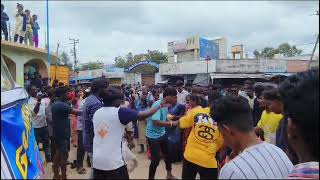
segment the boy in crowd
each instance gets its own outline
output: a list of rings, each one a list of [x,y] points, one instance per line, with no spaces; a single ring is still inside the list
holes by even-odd
[[[283,104],[284,114],[286,114],[288,118],[288,140],[293,150],[298,155],[299,164],[295,165],[288,178],[301,179],[319,179],[319,70],[309,70],[309,71],[295,75],[290,77],[281,84],[279,89],[280,89],[281,100]]]
[[[172,121],[167,121],[168,109],[167,107],[159,109],[150,119],[147,120],[146,136],[151,153],[151,161],[149,169],[149,179],[155,179],[156,170],[159,164],[160,160],[160,149],[163,154],[167,172],[167,179],[174,179],[175,177],[171,174],[172,167],[171,163],[168,157],[168,141],[166,133],[165,127],[169,127],[173,125]],[[152,108],[159,106],[163,102],[167,104],[174,104],[176,99],[177,93],[176,89],[169,87],[164,90],[163,95],[163,100],[161,99],[153,103]]]
[[[73,109],[66,103],[67,99],[67,93],[68,91],[66,87],[60,87],[54,92],[58,99],[52,104],[51,113],[52,113],[53,131],[53,137],[54,141],[55,153],[53,161],[53,168],[54,174],[53,179],[61,179],[59,178],[65,179],[67,178],[66,171],[66,164],[68,157],[68,152],[69,150],[68,146],[70,139],[70,121],[67,116],[70,114],[80,115],[81,111]],[[59,171],[61,168],[61,176],[60,178]]]
[[[32,25],[33,35],[33,40],[36,48],[38,48],[39,41],[38,32],[40,28],[38,23],[37,20],[37,15],[33,15],[32,17],[33,21]]]
[[[1,4],[1,34],[3,31],[5,38],[5,40],[8,41],[8,34],[7,21],[9,21],[9,17],[8,16],[4,11],[4,6],[5,5]],[[1,36],[1,41],[2,39],[2,34]]]
[[[225,96],[215,103],[215,105],[211,107],[211,116],[218,124],[218,129],[222,134],[226,145],[234,150],[241,152],[241,153],[229,162],[220,170],[219,179],[262,179],[277,178],[279,179],[287,177],[293,167],[292,163],[284,152],[279,148],[274,145],[264,142],[256,135],[254,130],[251,109],[246,99],[240,96]]]

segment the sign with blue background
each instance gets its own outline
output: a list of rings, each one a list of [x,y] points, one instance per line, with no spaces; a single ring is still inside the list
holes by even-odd
[[[44,170],[42,164],[42,159],[37,144],[35,140],[34,131],[32,127],[31,120],[31,113],[30,109],[26,104],[26,100],[23,100],[8,108],[4,110],[2,108],[1,113],[1,153],[5,160],[5,163],[1,162],[1,166],[6,165],[9,172],[4,172],[7,174],[13,179],[36,179],[44,176]]]
[[[202,38],[199,38],[199,43],[200,49],[199,51],[200,59],[205,59],[209,57],[211,60],[214,59],[218,59],[219,57],[219,49],[217,44],[212,41],[207,40]]]

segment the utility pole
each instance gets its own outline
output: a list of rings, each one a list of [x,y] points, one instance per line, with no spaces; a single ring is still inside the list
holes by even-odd
[[[313,50],[313,51],[311,55],[311,57],[308,65],[308,69],[312,68],[311,67],[311,65],[313,58],[317,45],[319,41],[319,33],[316,40]],[[319,16],[319,11],[316,11],[316,14],[312,14],[315,15]]]
[[[56,55],[58,58],[56,59],[55,68],[55,79],[57,79],[56,76],[57,78],[56,72],[57,74],[58,63],[59,57],[58,52],[59,47],[60,43],[58,43],[57,46]]]
[[[313,51],[311,55],[311,57],[308,65],[308,69],[310,69],[313,58],[317,45],[319,41],[319,35],[318,33],[317,39],[314,46]]]
[[[71,41],[73,42],[69,44],[73,44],[73,50],[70,52],[73,54],[74,60],[74,72],[76,70],[77,64],[78,60],[77,62],[76,49],[76,44],[79,43],[79,39],[69,38],[70,42]]]

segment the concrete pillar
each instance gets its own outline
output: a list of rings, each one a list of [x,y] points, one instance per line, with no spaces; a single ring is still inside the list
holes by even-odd
[[[23,87],[24,85],[24,64],[20,62],[16,62],[16,83]]]
[[[198,60],[198,49],[196,47],[194,50],[194,60]]]

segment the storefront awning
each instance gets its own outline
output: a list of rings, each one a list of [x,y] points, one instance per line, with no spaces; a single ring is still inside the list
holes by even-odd
[[[210,73],[211,80],[212,79],[219,79],[234,78],[262,78],[260,79],[265,78],[264,74],[233,74],[217,73]]]

